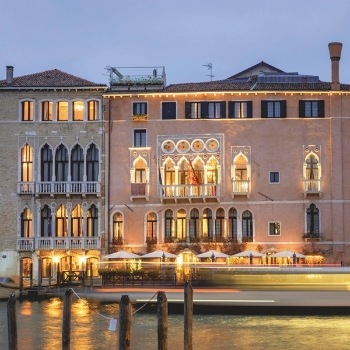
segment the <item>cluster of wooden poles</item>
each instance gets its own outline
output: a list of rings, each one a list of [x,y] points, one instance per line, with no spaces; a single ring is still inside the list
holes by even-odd
[[[119,326],[118,350],[131,350],[132,305],[128,295],[122,295],[119,306],[119,316],[118,320]],[[157,330],[158,350],[168,350],[168,302],[164,291],[158,291],[157,296]],[[193,289],[190,282],[186,282],[184,288],[184,350],[192,350],[192,335],[193,313]],[[62,350],[71,350],[71,316],[72,302],[74,291],[70,288],[65,291],[63,310],[62,339]],[[8,346],[9,350],[17,350],[17,332],[16,309],[16,298],[13,293],[9,299],[7,305],[8,329]]]

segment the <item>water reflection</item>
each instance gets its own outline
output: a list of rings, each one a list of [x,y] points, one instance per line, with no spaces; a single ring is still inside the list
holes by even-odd
[[[290,316],[249,316],[227,315],[195,315],[193,322],[193,348],[203,350],[225,349],[264,350],[268,348],[281,349],[312,349],[325,350],[331,349],[344,350],[350,348],[350,317],[346,316],[323,317],[311,316],[306,317]],[[17,314],[19,343],[18,349],[23,350],[61,349],[62,314],[63,302],[58,298],[49,300],[40,302],[27,302],[17,303]],[[108,330],[109,320],[99,316],[97,312],[109,317],[117,317],[119,312],[118,304],[103,304],[74,300],[72,308],[72,350],[109,350],[118,348],[118,334]],[[132,350],[152,350],[157,348],[157,325],[156,314],[137,313],[133,315],[132,338]],[[183,315],[169,315],[169,350],[183,348]],[[0,337],[2,341],[0,349],[7,350],[7,343],[6,302],[0,302]]]

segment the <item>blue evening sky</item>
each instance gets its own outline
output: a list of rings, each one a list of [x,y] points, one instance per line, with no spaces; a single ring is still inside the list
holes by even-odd
[[[224,79],[257,63],[262,60],[284,71],[321,76],[320,80],[331,81],[331,64],[328,52],[328,43],[334,41],[343,42],[342,58],[340,62],[340,82],[350,83],[350,0],[100,0],[0,0],[0,80],[6,78],[6,65],[15,66],[14,77],[31,74],[55,68],[97,83],[108,83],[105,66],[122,67],[165,66],[168,84],[174,83],[208,81],[209,71],[203,65],[212,62],[214,79]]]

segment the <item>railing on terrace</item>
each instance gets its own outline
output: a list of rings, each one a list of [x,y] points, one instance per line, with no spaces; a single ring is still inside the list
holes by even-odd
[[[33,182],[18,182],[17,185],[17,193],[20,194],[34,194],[35,187],[35,183]]]
[[[179,185],[165,185],[161,186],[161,190],[160,197],[163,199],[174,199],[176,203],[177,199],[187,199],[190,201],[195,198],[198,199],[202,199],[204,203],[207,198],[215,198],[219,202],[220,192],[220,186],[215,184],[201,184],[197,185],[187,184],[183,184]]]
[[[308,232],[303,234],[302,237],[305,241],[321,241],[323,236],[323,234],[317,231],[313,231],[315,232]]]
[[[36,249],[43,250],[66,250],[73,249],[71,250],[88,249],[101,249],[100,237],[36,237],[32,238],[17,238],[17,250],[32,250]]]
[[[307,194],[319,194],[320,197],[322,193],[321,186],[321,179],[310,179],[308,180],[304,178],[303,183],[304,181],[304,196],[306,197]]]
[[[100,182],[87,181],[81,182],[40,182],[36,183],[36,193],[41,194],[96,194],[100,193]]]
[[[130,197],[131,201],[135,198],[145,198],[147,201],[149,198],[149,184],[147,183],[131,183],[131,193]]]
[[[17,250],[33,250],[35,249],[34,242],[34,238],[29,237],[27,238],[17,238]]]
[[[249,198],[250,192],[250,181],[249,179],[247,180],[232,180],[232,192],[231,194],[233,199],[234,195],[247,195]]]

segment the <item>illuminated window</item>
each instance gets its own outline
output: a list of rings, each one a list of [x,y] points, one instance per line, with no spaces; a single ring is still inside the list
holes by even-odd
[[[252,101],[229,101],[229,113],[228,117],[231,118],[252,118]]]
[[[82,237],[84,233],[84,224],[83,211],[80,205],[78,205],[80,204],[76,205],[72,211],[71,218],[71,227],[72,237],[78,237],[78,236]]]
[[[89,209],[88,211],[87,218],[87,236],[90,237],[97,237],[98,235],[98,211],[97,207],[93,204]]]
[[[242,154],[235,159],[235,180],[247,180],[248,178],[247,161],[246,159]]]
[[[202,226],[202,236],[204,237],[213,238],[213,222],[212,213],[211,209],[207,208],[206,208],[203,213]]]
[[[27,238],[32,237],[32,214],[29,209],[26,208],[21,215],[21,237],[23,238]]]
[[[41,117],[42,121],[52,121],[53,106],[52,102],[48,101],[45,101],[41,102]]]
[[[152,240],[156,240],[157,238],[157,217],[156,213],[152,212],[147,215],[147,238]]]
[[[73,120],[76,121],[83,121],[84,119],[84,103],[81,101],[74,101],[73,104]]]
[[[60,205],[56,213],[56,236],[59,237],[67,237],[68,235],[68,218],[67,209],[62,205]]]
[[[194,208],[195,209],[192,209],[190,213],[189,230],[189,234],[191,238],[198,238],[200,237],[200,233],[199,228],[200,228],[199,219],[199,213],[198,209]]]
[[[98,120],[99,104],[99,102],[97,101],[89,101],[88,104],[88,119],[89,121]]]
[[[64,101],[59,101],[61,102],[57,102],[57,120],[60,121],[68,121],[68,102]]]
[[[269,222],[269,236],[280,236],[281,234],[281,223],[279,222]]]
[[[177,228],[176,226],[177,232],[177,238],[180,239],[185,239],[186,237],[187,228],[186,221],[186,213],[184,209],[180,209],[177,213],[177,218],[176,222]]]
[[[33,121],[34,109],[34,105],[33,101],[24,101],[21,103],[22,111],[22,121]]]
[[[118,212],[119,213],[117,213],[113,215],[113,238],[115,239],[122,238],[123,236],[123,219],[122,214]]]
[[[185,102],[185,119],[205,119],[210,118],[208,119],[226,118],[226,101],[219,101],[215,102]]]
[[[135,176],[134,183],[146,183],[146,162],[142,159],[138,159],[136,163],[135,164]]]
[[[33,180],[33,169],[32,148],[27,144],[22,148],[21,157],[21,181],[26,182],[34,181]]]

